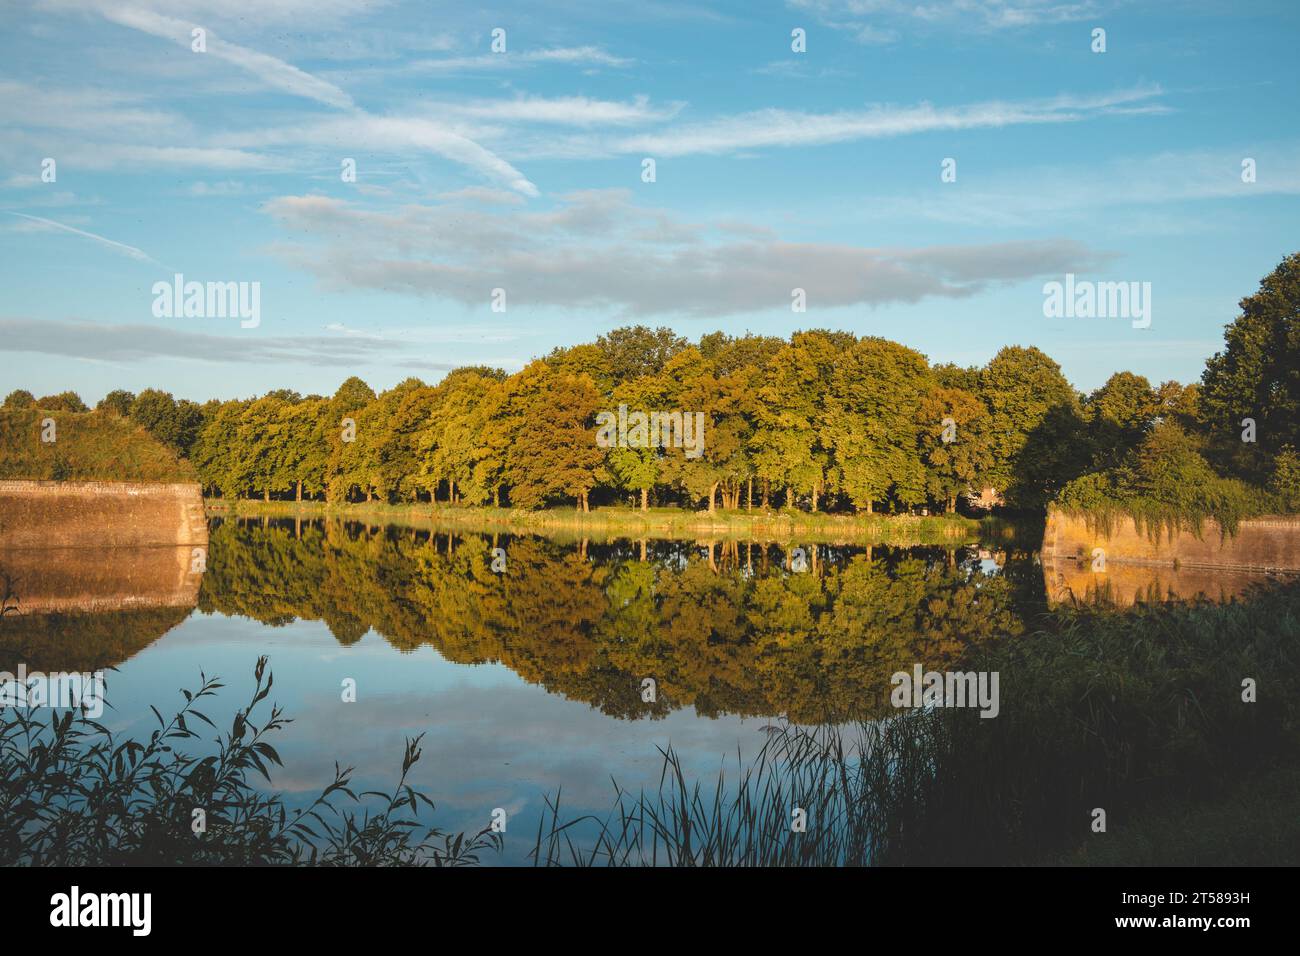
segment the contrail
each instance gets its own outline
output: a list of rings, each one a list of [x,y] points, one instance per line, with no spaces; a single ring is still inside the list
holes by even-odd
[[[118,242],[99,235],[81,230],[46,218],[14,212],[10,212],[11,215],[40,223],[80,236],[90,239],[110,247],[125,254],[134,259],[156,265],[162,265],[137,247]]]

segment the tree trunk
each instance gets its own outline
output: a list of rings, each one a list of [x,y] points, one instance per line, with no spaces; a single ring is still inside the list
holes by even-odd
[[[264,502],[270,502],[270,491],[269,487],[264,489],[264,493],[263,498]]]
[[[947,510],[950,514],[956,510],[956,496],[949,496],[947,500]]]
[[[751,475],[748,479],[747,487],[746,508],[747,511],[753,511],[753,478]]]
[[[811,511],[816,514],[818,507],[818,488],[815,484],[812,489],[811,502]]]
[[[874,513],[874,502],[868,500],[867,505],[867,514],[870,515]]]
[[[641,497],[640,511],[644,512],[648,511],[648,487],[642,487],[640,491]]]
[[[708,511],[711,514],[715,512],[716,492],[719,484],[715,481],[710,487]]]
[[[296,483],[296,501],[301,503],[302,499],[302,492],[303,484],[300,478]]]

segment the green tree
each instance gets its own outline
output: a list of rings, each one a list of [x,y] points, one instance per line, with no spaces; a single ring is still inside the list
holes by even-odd
[[[1286,445],[1300,446],[1300,252],[1287,256],[1260,284],[1258,292],[1240,300],[1241,313],[1225,330],[1226,347],[1207,361],[1199,397],[1202,416],[1223,454],[1222,459],[1240,472],[1257,478],[1263,474],[1276,451]],[[1242,442],[1243,419],[1255,419],[1256,442]]]
[[[977,396],[964,389],[934,386],[921,399],[917,423],[921,457],[926,467],[926,488],[929,499],[942,503],[947,512],[955,511],[958,496],[980,490],[984,474],[993,466],[989,412]]]
[[[994,461],[988,478],[1010,503],[1021,508],[1041,508],[1062,485],[1083,470],[1087,456],[1078,397],[1055,361],[1036,348],[1010,346],[1002,348],[981,372],[979,394],[989,408],[991,449]]]
[[[537,508],[559,496],[572,497],[584,512],[589,509],[589,492],[606,478],[604,466],[605,451],[596,444],[595,415],[602,403],[595,385],[589,376],[552,372],[543,379],[537,393],[527,407],[523,424],[509,452],[509,470],[513,478],[511,498],[520,507]]]
[[[96,406],[96,410],[122,417],[129,417],[131,407],[135,399],[135,394],[129,391],[119,389],[108,392],[105,396]]]
[[[75,391],[65,391],[54,395],[44,396],[36,401],[37,407],[49,411],[60,411],[78,413],[89,411],[88,407]]]

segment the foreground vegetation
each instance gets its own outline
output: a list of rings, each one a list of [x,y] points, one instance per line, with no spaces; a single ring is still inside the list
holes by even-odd
[[[289,813],[278,795],[267,795],[257,786],[258,777],[271,784],[271,768],[281,761],[269,738],[289,722],[277,706],[265,704],[274,682],[263,657],[256,665],[254,693],[223,735],[198,707],[225,685],[205,677],[196,691],[182,691],[185,705],[167,722],[155,707],[158,727],[146,742],[117,739],[111,730],[80,712],[5,710],[0,725],[0,865],[75,866],[162,865],[291,865],[358,866],[423,864],[457,866],[477,863],[483,851],[499,849],[500,836],[486,831],[471,836],[447,834],[418,820],[422,811],[433,811],[432,802],[405,782],[410,769],[420,757],[419,738],[408,740],[393,792],[356,794],[351,788],[351,770],[336,768],[336,777],[307,808]],[[215,732],[214,748],[187,753],[206,726]],[[375,805],[360,812],[346,806],[364,801]]]
[[[1118,372],[1092,394],[1079,394],[1051,358],[1036,348],[1004,347],[984,367],[931,366],[924,355],[892,341],[832,331],[802,331],[787,339],[708,333],[692,344],[669,329],[619,328],[589,344],[557,349],[514,374],[481,367],[456,369],[433,387],[413,377],[379,394],[354,376],[329,397],[276,389],[259,398],[199,404],[155,390],[110,392],[98,405],[98,416],[130,418],[192,463],[209,495],[244,498],[509,506],[531,510],[555,505],[748,509],[784,506],[813,512],[953,512],[961,498],[992,488],[1013,509],[1039,512],[1053,498],[1082,509],[1127,508],[1150,516],[1219,517],[1228,525],[1251,513],[1300,510],[1300,337],[1300,254],[1288,256],[1249,298],[1197,384],[1153,383],[1131,372]],[[600,415],[622,409],[629,421],[638,413],[698,414],[706,424],[702,447],[646,447],[642,440],[606,446],[596,441]],[[78,412],[82,400],[70,392],[38,399],[19,389],[5,399],[6,407]],[[107,460],[101,477],[119,477]]]

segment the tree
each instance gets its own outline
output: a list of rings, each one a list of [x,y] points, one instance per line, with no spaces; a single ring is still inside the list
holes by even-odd
[[[513,479],[511,498],[521,507],[536,508],[561,495],[573,498],[584,512],[589,509],[589,491],[603,480],[605,451],[595,443],[595,415],[602,402],[596,388],[589,376],[552,372],[545,376],[537,393],[527,407],[523,425],[509,451],[509,470]]]
[[[660,482],[663,454],[661,449],[647,445],[642,447],[615,446],[607,450],[607,463],[612,476],[621,488],[639,492],[641,510],[647,510],[650,490]],[[614,391],[610,402],[615,408],[626,405],[630,414],[634,412],[648,413],[664,407],[664,380],[658,374],[645,374],[621,383]]]
[[[251,479],[245,471],[239,444],[239,428],[246,402],[235,400],[222,403],[208,413],[205,424],[195,442],[192,451],[192,458],[205,489],[215,489],[224,497],[233,498],[246,491]]]
[[[189,455],[204,421],[202,409],[196,403],[186,400],[177,402],[170,393],[155,389],[146,389],[139,393],[130,406],[130,417],[157,438],[185,455]]]
[[[1221,457],[1242,473],[1261,476],[1277,450],[1286,445],[1300,446],[1300,252],[1286,257],[1272,273],[1262,279],[1258,292],[1240,300],[1241,314],[1225,329],[1225,348],[1207,361],[1199,397],[1202,418],[1224,453]],[[1245,418],[1255,419],[1257,440],[1253,443],[1240,441]]]
[[[65,391],[54,395],[44,396],[36,401],[36,405],[43,410],[52,411],[60,411],[78,413],[90,411],[88,407],[75,391]]]
[[[958,496],[980,489],[983,476],[993,465],[989,412],[977,396],[966,390],[935,385],[927,391],[920,403],[917,419],[920,456],[926,467],[926,492],[931,499],[942,503],[948,512],[955,511]]]
[[[35,398],[31,392],[23,389],[16,389],[6,396],[3,407],[15,409],[35,407],[36,402]]]
[[[1010,346],[1002,348],[981,372],[979,392],[990,412],[990,439],[994,462],[988,477],[1010,503],[1022,508],[1039,508],[1066,482],[1082,471],[1087,455],[1080,437],[1082,426],[1078,397],[1055,361],[1036,348]]]
[[[820,428],[825,394],[838,359],[852,338],[819,331],[795,333],[789,344],[773,355],[765,368],[755,395],[755,426],[750,438],[750,453],[756,474],[771,486],[786,486],[786,506],[793,505],[792,492],[808,494],[816,511],[816,498],[826,484],[830,455]]]
[[[130,391],[118,389],[109,392],[96,406],[96,410],[122,417],[128,417],[136,396]]]
[[[327,499],[331,501],[347,500],[355,483],[343,474],[345,458],[350,464],[356,456],[349,452],[359,430],[357,417],[362,410],[376,398],[374,391],[359,377],[351,376],[342,383],[327,404],[324,427],[329,438],[330,451],[327,469]],[[345,426],[345,419],[352,419],[351,427]],[[351,437],[353,441],[344,441],[345,435]]]
[[[618,328],[598,337],[595,344],[602,354],[605,368],[616,383],[659,374],[672,357],[687,348],[689,343],[671,329],[663,327],[652,330],[643,325]]]
[[[1098,470],[1116,465],[1137,445],[1161,416],[1162,409],[1160,398],[1145,377],[1129,372],[1119,372],[1112,375],[1105,384],[1090,395],[1084,406],[1084,415],[1088,423],[1091,446],[1091,469]]]
[[[884,339],[873,337],[859,340],[837,358],[824,401],[819,402],[818,421],[822,445],[833,450],[837,486],[858,507],[871,511],[874,503],[891,496],[906,509],[925,501],[925,477],[918,450],[919,423],[917,418],[929,381],[927,360],[920,353]]]

